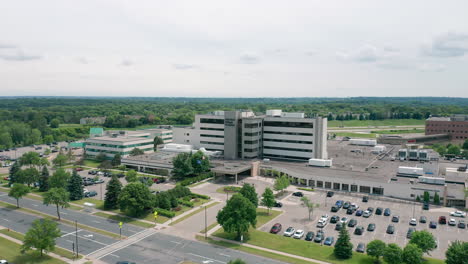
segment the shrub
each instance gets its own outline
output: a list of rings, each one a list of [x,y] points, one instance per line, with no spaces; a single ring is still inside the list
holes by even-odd
[[[202,173],[204,174],[200,174],[199,176],[187,178],[177,183],[180,185],[185,186],[190,185],[197,182],[213,177],[214,176],[210,173]]]
[[[160,208],[155,208],[154,211],[158,212],[158,215],[160,215],[171,218],[175,216],[175,213],[171,211]]]
[[[199,198],[209,200],[210,198],[210,196],[200,194],[194,193],[192,193],[192,198]]]
[[[194,203],[189,201],[185,201],[184,199],[180,199],[178,200],[179,204],[180,204],[184,205],[188,207],[194,207]]]

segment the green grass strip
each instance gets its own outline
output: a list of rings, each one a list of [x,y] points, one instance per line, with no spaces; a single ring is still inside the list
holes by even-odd
[[[203,234],[214,228],[214,227],[218,225],[218,224],[219,223],[215,222],[211,224],[206,228],[205,228],[199,232]]]
[[[92,215],[94,215],[108,219],[109,219],[120,222],[126,223],[145,228],[151,228],[155,226],[156,225],[152,224],[137,220],[127,216],[117,215],[108,214],[103,212],[97,212]]]
[[[171,226],[183,221],[200,212],[206,209],[204,208],[206,207],[202,207],[180,218],[175,221],[170,223]],[[206,208],[209,208],[216,205],[220,203],[221,202],[214,202],[214,203],[207,205]]]
[[[5,259],[13,263],[24,263],[47,264],[67,264],[61,260],[45,255],[41,257],[37,251],[29,251],[26,253],[21,253],[21,245],[7,239],[3,237],[0,237],[0,259]]]

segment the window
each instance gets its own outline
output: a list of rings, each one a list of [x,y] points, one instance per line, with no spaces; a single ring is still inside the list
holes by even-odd
[[[342,190],[345,191],[349,191],[349,185],[347,184],[342,184]]]
[[[358,190],[362,193],[370,193],[371,189],[369,186],[360,186],[360,190]]]
[[[264,146],[264,149],[281,150],[289,151],[306,152],[310,152],[311,154],[312,150],[310,149],[300,149],[290,148],[276,147]]]
[[[333,189],[336,190],[340,190],[340,183],[333,183]]]
[[[317,187],[322,188],[323,188],[323,181],[317,181]]]
[[[258,150],[256,148],[252,149],[248,148],[244,148],[244,152],[255,152]]]
[[[244,144],[258,144],[259,141],[257,140],[246,140],[245,139]]]
[[[331,189],[331,187],[332,183],[330,182],[325,182],[325,188],[330,189]]]
[[[310,141],[305,141],[293,140],[289,140],[273,139],[264,139],[264,141],[277,142],[288,143],[305,144],[311,144],[314,142]]]
[[[224,138],[224,135],[214,135],[204,134],[200,134],[201,137],[205,137],[218,138]]]
[[[201,127],[200,130],[205,130],[220,131],[224,131],[224,129],[222,128],[213,128],[205,127]]]
[[[224,119],[215,119],[205,118],[201,118],[200,121],[200,123],[216,124],[224,124]]]
[[[313,134],[311,133],[301,133],[289,132],[285,132],[269,131],[264,131],[264,134],[276,134],[287,135],[291,135],[308,136],[313,136]]]
[[[313,128],[313,123],[299,122],[293,122],[275,121],[265,121],[264,124],[264,126],[277,127],[288,127],[305,128]]]
[[[288,159],[295,160],[306,161],[310,159],[307,157],[299,157],[284,155],[265,154],[264,153],[264,158],[271,158],[284,159]]]
[[[250,137],[254,136],[258,136],[259,134],[259,132],[255,132],[251,133],[246,132],[245,134],[244,132],[244,136]]]
[[[358,186],[356,185],[351,185],[351,192],[357,192],[358,188]]]
[[[246,128],[258,128],[259,126],[259,124],[257,123],[252,123],[254,124],[248,123],[247,123],[243,126]]]
[[[214,142],[204,141],[200,141],[200,144],[204,144],[219,145],[224,145],[224,143],[220,142]]]

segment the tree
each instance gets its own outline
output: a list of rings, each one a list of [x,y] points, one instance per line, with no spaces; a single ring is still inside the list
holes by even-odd
[[[57,212],[58,220],[61,220],[60,211],[59,212],[59,207],[69,207],[69,193],[63,188],[51,188],[49,191],[44,194],[43,199],[43,203],[46,205],[54,204],[56,207]]]
[[[434,204],[439,205],[440,203],[440,197],[438,193],[437,192],[434,194],[433,201],[434,199]]]
[[[126,174],[125,178],[127,182],[134,182],[138,181],[137,172],[134,170],[129,170]]]
[[[107,209],[117,209],[119,205],[118,203],[118,199],[121,192],[122,186],[121,182],[118,179],[116,175],[113,175],[111,179],[108,183],[106,187],[106,191],[104,203],[104,208]]]
[[[190,160],[192,165],[193,171],[195,174],[199,174],[203,172],[206,172],[210,170],[210,162],[208,156],[207,156],[201,151],[197,151],[196,153],[190,156]]]
[[[320,204],[316,204],[312,202],[311,201],[307,196],[301,197],[302,205],[307,208],[308,212],[308,219],[311,220],[311,214],[312,214],[314,209],[320,206],[318,205]]]
[[[115,167],[120,165],[121,163],[121,155],[122,154],[118,153],[116,154],[115,154],[111,162],[111,165]]]
[[[50,127],[53,128],[59,128],[60,123],[58,119],[52,119],[50,123]]]
[[[468,259],[468,242],[458,241],[459,240],[452,242],[445,253],[446,259],[446,264],[465,264]]]
[[[97,156],[96,154],[96,157],[95,157],[97,161],[102,162],[106,160],[107,158],[106,154],[104,152],[100,152]]]
[[[15,183],[11,188],[8,194],[8,196],[15,198],[17,202],[17,208],[19,208],[19,199],[21,198],[30,192],[30,189],[26,185],[18,183]]]
[[[133,148],[130,152],[129,154],[130,156],[134,156],[143,155],[144,153],[145,152],[141,149],[137,148]]]
[[[272,190],[271,189],[267,187],[262,195],[262,197],[261,204],[266,207],[268,208],[268,214],[270,214],[270,209],[274,206],[276,201]]]
[[[408,243],[403,250],[402,258],[404,263],[411,264],[418,264],[422,263],[422,261],[423,251],[416,245],[412,243]]]
[[[39,191],[44,192],[48,191],[49,189],[49,172],[46,166],[44,166],[42,170],[41,174],[39,178]]]
[[[368,255],[376,258],[376,262],[380,262],[380,257],[383,256],[385,251],[386,245],[383,241],[379,240],[374,240],[368,243],[366,251]]]
[[[447,148],[447,154],[458,155],[456,156],[460,155],[460,147],[457,145],[451,145],[451,146]]]
[[[241,189],[240,189],[239,193],[249,200],[255,207],[258,207],[258,196],[255,189],[252,184],[245,183]]]
[[[39,172],[35,167],[31,167],[20,171],[18,174],[17,182],[23,183],[28,185],[29,186],[34,183],[38,182],[39,178]]]
[[[464,150],[468,150],[468,139],[466,140],[465,140],[462,146],[462,147]]]
[[[353,245],[350,241],[350,237],[347,229],[345,224],[342,224],[342,228],[340,230],[338,238],[334,248],[334,254],[337,258],[342,259],[348,259],[352,257],[352,253]]]
[[[274,188],[275,190],[283,192],[290,184],[290,180],[289,179],[286,175],[283,175],[275,179]]]
[[[249,226],[255,227],[257,222],[256,217],[256,209],[254,205],[246,198],[239,194],[234,194],[227,202],[226,206],[221,210],[217,213],[217,219],[218,223],[222,226],[225,231],[230,233],[235,232],[237,233],[237,238],[240,238],[242,233],[248,232]]]
[[[68,159],[67,155],[63,154],[58,154],[57,157],[51,162],[57,167],[63,167],[67,163],[69,159]]]
[[[31,249],[35,249],[39,251],[42,257],[44,251],[51,251],[55,249],[55,240],[62,235],[57,223],[51,220],[47,219],[37,219],[34,220],[30,229],[25,234],[23,243],[22,247],[22,251],[26,251]]]
[[[41,164],[41,159],[39,153],[32,151],[31,151],[23,154],[19,159],[19,161],[20,165],[24,166],[28,166],[32,167],[33,166],[37,166]]]
[[[423,253],[428,253],[432,250],[436,248],[436,242],[434,237],[430,232],[423,230],[421,231],[416,231],[412,234],[411,239],[408,243],[412,243],[416,245],[421,249]]]
[[[157,151],[158,147],[158,145],[160,145],[164,144],[164,142],[159,136],[155,136],[153,143],[154,141],[154,151]]]
[[[10,186],[15,183],[18,182],[19,174],[21,170],[21,166],[18,162],[14,162],[12,166],[10,167],[9,172],[9,178],[10,176],[9,184]]]
[[[393,243],[390,244],[389,243],[385,249],[383,257],[386,263],[389,264],[398,264],[402,263],[402,259],[403,251],[397,244]]]
[[[142,183],[138,182],[131,182],[123,188],[119,196],[119,205],[121,210],[132,216],[139,216],[143,214],[145,210],[149,209],[152,203],[151,194],[147,186]]]
[[[427,203],[430,201],[430,196],[429,192],[425,191],[424,192],[423,196],[423,200],[426,204]]]
[[[69,180],[68,185],[68,191],[70,195],[69,196],[71,201],[80,200],[83,198],[83,183],[82,179],[78,174],[76,170],[73,170],[72,175]]]
[[[185,177],[190,176],[192,175],[194,171],[192,165],[191,159],[190,158],[190,154],[186,153],[181,153],[179,154],[173,158],[173,167],[172,173],[177,177],[181,178]]]
[[[49,176],[49,184],[50,188],[64,188],[66,187],[70,177],[70,173],[65,171],[63,168],[58,168],[55,172],[50,178]]]
[[[230,264],[247,264],[246,262],[240,259],[234,259],[236,260],[231,260],[227,263]]]
[[[112,166],[111,161],[107,160],[103,160],[105,161],[102,161],[98,167],[99,168],[105,171],[106,171],[112,168]]]

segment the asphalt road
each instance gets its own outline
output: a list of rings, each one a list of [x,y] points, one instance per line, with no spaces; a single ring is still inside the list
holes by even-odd
[[[33,221],[40,218],[35,216],[31,215],[15,210],[0,207],[0,225],[15,231],[25,234],[30,228]],[[90,232],[86,230],[78,229],[78,248],[80,254],[86,255],[112,243],[117,242],[117,240],[96,233]],[[75,231],[75,227],[74,227],[60,223],[58,223],[62,234],[62,236],[56,240],[57,246],[68,249],[71,251],[73,250],[73,244],[76,243]]]
[[[274,260],[221,247],[195,241],[187,240],[177,237],[160,233],[156,233],[132,245],[107,255],[100,259],[102,261],[106,263],[115,263],[119,261],[124,261],[128,260],[140,264],[146,263],[171,264],[175,264],[184,261],[192,261],[198,263],[212,263],[225,264],[232,260],[238,258],[242,259],[248,263],[263,264],[280,264],[285,263]]]
[[[77,220],[79,224],[83,224],[89,226],[103,230],[113,233],[119,234],[119,229],[118,222],[112,220],[106,219],[100,217],[94,216],[90,214],[69,209],[60,209],[61,218],[68,220],[73,221]],[[40,201],[25,198],[20,200],[20,206],[31,209],[54,216],[56,216],[56,206],[54,205],[46,206]],[[136,226],[127,224],[122,226],[122,236],[129,236],[144,230],[144,229]],[[9,203],[16,204],[16,200],[12,198],[7,196],[6,193],[0,193],[0,200]]]

